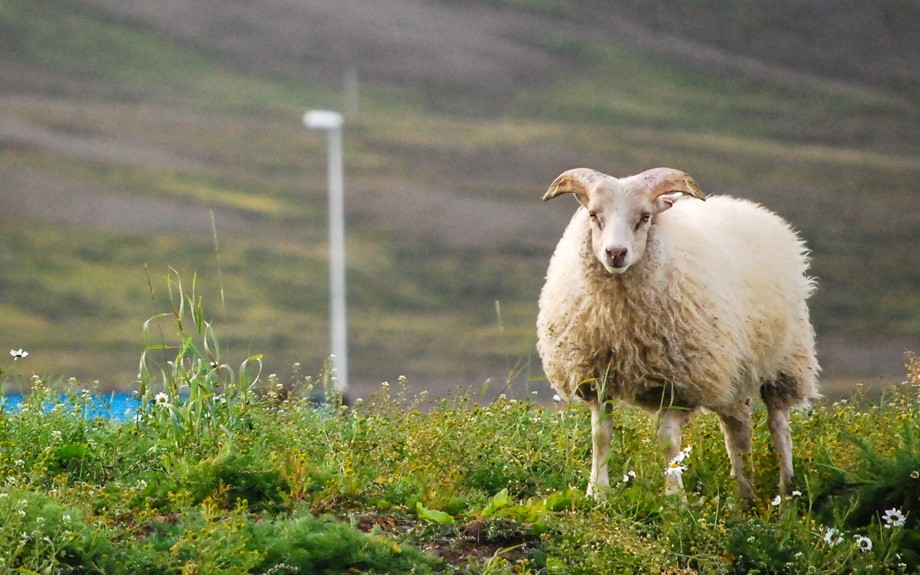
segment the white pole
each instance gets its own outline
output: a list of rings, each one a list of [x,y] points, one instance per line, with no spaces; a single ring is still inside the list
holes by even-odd
[[[345,268],[344,180],[342,131],[343,117],[340,113],[322,110],[311,110],[304,115],[304,125],[309,128],[328,131],[328,176],[330,267],[329,275],[330,283],[331,348],[336,376],[334,380],[334,392],[344,394],[348,388],[348,361],[347,342]]]

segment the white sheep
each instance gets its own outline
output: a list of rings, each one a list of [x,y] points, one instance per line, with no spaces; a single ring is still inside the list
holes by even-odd
[[[819,370],[806,300],[815,288],[807,274],[807,247],[786,222],[758,204],[725,196],[705,197],[691,177],[677,169],[658,168],[620,179],[586,168],[566,171],[553,182],[543,201],[572,192],[581,204],[553,253],[539,301],[538,348],[549,383],[568,401],[578,396],[591,406],[592,460],[588,494],[598,498],[609,484],[607,463],[612,433],[611,400],[620,400],[658,413],[658,439],[668,462],[680,454],[682,432],[692,413],[701,407],[717,413],[741,497],[754,498],[744,465],[751,451],[751,399],[758,393],[767,406],[769,430],[779,459],[779,492],[785,495],[793,479],[789,411],[819,397],[816,379]],[[680,474],[667,474],[667,493],[682,489]]]

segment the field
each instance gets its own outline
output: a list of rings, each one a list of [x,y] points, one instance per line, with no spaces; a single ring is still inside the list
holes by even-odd
[[[905,0],[802,2],[499,0],[285,1],[0,0],[0,390],[26,393],[18,410],[0,403],[0,573],[209,574],[400,573],[897,574],[920,573],[920,362],[905,350],[920,351],[920,210],[915,209],[920,171],[919,4]],[[589,417],[585,408],[555,402],[534,355],[536,300],[550,254],[575,205],[541,205],[539,199],[556,174],[581,164],[622,176],[662,164],[686,170],[709,192],[760,200],[790,221],[807,239],[819,288],[811,304],[828,398],[792,418],[798,490],[781,498],[762,411],[757,411],[753,476],[759,499],[750,506],[737,500],[717,422],[709,414],[695,418],[686,433],[685,497],[663,497],[664,472],[650,416],[627,408],[615,412],[614,485],[601,503],[584,497],[589,464]],[[347,405],[329,393],[324,135],[306,131],[299,120],[308,107],[345,110],[351,382]],[[134,391],[141,404],[136,412],[96,416],[88,403],[112,390]]]
[[[350,67],[358,77],[357,104],[347,110],[346,167],[351,378],[358,395],[405,374],[412,389],[436,392],[517,376],[531,380],[542,402],[550,400],[534,352],[535,303],[548,258],[574,206],[539,204],[548,182],[564,169],[583,164],[623,175],[666,164],[692,173],[708,193],[730,193],[765,202],[799,228],[811,247],[820,288],[812,303],[827,390],[858,380],[876,386],[900,379],[903,351],[920,348],[918,219],[913,182],[919,177],[915,4],[893,1],[835,8],[833,19],[797,12],[784,2],[735,13],[716,10],[708,21],[688,2],[646,11],[636,3],[540,1],[481,1],[460,8],[451,3],[396,0],[370,8],[331,0],[303,6],[285,2],[173,3],[152,10],[145,2],[106,0],[32,2],[0,1],[0,171],[0,343],[30,350],[33,372],[99,381],[104,389],[136,389],[137,331],[147,317],[166,310],[161,286],[173,267],[187,278],[196,272],[229,351],[265,353],[266,370],[287,378],[296,363],[317,374],[328,352],[324,136],[304,130],[299,120],[306,107],[346,108],[341,81]]]
[[[798,489],[785,498],[774,495],[777,477],[762,411],[756,412],[754,480],[760,499],[749,505],[737,500],[717,422],[710,413],[693,419],[684,438],[690,455],[682,462],[686,497],[662,496],[665,463],[657,452],[651,417],[627,408],[617,411],[611,469],[617,480],[600,503],[582,495],[589,467],[589,416],[581,405],[545,405],[504,396],[482,402],[479,390],[436,400],[409,392],[404,381],[381,384],[371,397],[359,398],[350,406],[310,399],[330,383],[295,373],[288,382],[272,376],[259,379],[259,357],[231,358],[220,354],[219,340],[195,295],[173,283],[175,312],[148,322],[137,413],[87,416],[86,408],[96,390],[79,382],[30,377],[27,397],[18,410],[0,409],[0,573],[95,574],[325,574],[342,573],[591,574],[600,573],[683,574],[908,574],[920,570],[920,401],[920,360],[908,356],[907,379],[873,400],[859,393],[847,400],[821,403],[792,417]],[[4,363],[6,375],[19,379],[21,358]]]

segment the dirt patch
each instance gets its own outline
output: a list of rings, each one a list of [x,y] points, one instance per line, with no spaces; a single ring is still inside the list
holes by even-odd
[[[839,337],[827,336],[818,339],[819,357],[823,370],[823,379],[830,381],[845,379],[856,380],[863,379],[865,383],[889,383],[901,381],[905,374],[905,352],[920,350],[920,338],[903,337],[876,341],[856,341]]]
[[[536,50],[521,39],[520,30],[538,30],[552,24],[543,19],[513,10],[473,3],[443,3],[420,0],[391,0],[387,2],[364,2],[360,0],[261,1],[255,0],[209,0],[191,3],[179,0],[166,0],[154,4],[140,0],[87,0],[83,2],[130,21],[139,22],[184,43],[220,56],[241,67],[300,78],[319,77],[341,81],[345,69],[354,68],[363,77],[398,85],[438,86],[439,90],[477,90],[480,94],[509,95],[523,84],[541,80],[535,71],[564,70],[564,62],[550,54]]]
[[[83,162],[95,162],[154,167],[166,167],[179,170],[202,169],[204,165],[190,161],[187,157],[181,156],[142,141],[130,141],[123,137],[117,139],[106,139],[51,130],[10,115],[2,115],[0,119],[0,145],[39,149],[44,152]]]
[[[69,180],[47,171],[5,164],[0,185],[0,219],[33,219],[46,222],[60,222],[122,232],[176,232],[211,233],[211,207],[160,197],[143,197],[127,191],[87,185],[81,177]],[[108,139],[53,130],[10,115],[1,115],[0,120],[0,148],[35,150],[81,163],[92,163],[186,170],[197,172],[205,171],[209,166],[144,141],[132,141],[127,138]],[[228,210],[212,209],[222,231],[235,232],[251,228],[251,222],[240,214]]]
[[[159,198],[138,197],[124,192],[106,190],[83,184],[75,184],[49,174],[32,170],[4,168],[3,182],[0,186],[0,220],[26,219],[51,224],[57,222],[126,233],[175,232],[211,235],[211,209],[207,207]],[[253,228],[247,219],[235,213],[214,209],[214,218],[222,232],[240,231]]]
[[[557,241],[575,209],[548,209],[536,199],[531,202],[506,201],[465,196],[460,194],[405,185],[357,191],[350,199],[348,207],[349,213],[359,217],[374,218],[378,229],[395,234],[403,233],[454,248],[469,249],[500,248],[511,245],[519,247],[550,249]]]
[[[721,31],[694,30],[642,8],[643,19],[629,17],[626,9],[612,10],[607,3],[583,6],[572,14],[528,12],[485,2],[433,2],[422,0],[394,0],[370,3],[359,0],[245,0],[188,2],[168,0],[153,3],[140,0],[82,0],[86,4],[130,21],[139,22],[180,42],[220,56],[238,67],[292,77],[341,82],[349,68],[358,72],[361,78],[438,93],[452,92],[451,99],[496,105],[526,89],[578,73],[578,61],[555,53],[546,40],[592,38],[633,50],[641,50],[703,67],[779,83],[819,88],[860,97],[872,97],[916,109],[915,101],[879,86],[887,79],[853,72],[851,62],[855,57],[876,67],[878,49],[871,45],[845,50],[850,43],[833,42],[822,56],[828,69],[850,69],[856,83],[845,76],[817,75],[813,67],[801,70],[765,58],[755,50],[731,51],[717,44]],[[839,19],[818,19],[809,35],[790,32],[785,42],[808,47],[812,37],[835,38],[835,33],[861,24]],[[887,51],[904,60],[910,48]],[[903,38],[907,45],[917,44],[918,36],[907,34]],[[717,17],[707,25],[719,27]],[[876,22],[877,29],[885,29],[884,23]]]
[[[511,562],[521,559],[539,544],[539,538],[528,533],[514,521],[502,519],[474,519],[462,525],[438,526],[403,517],[381,515],[369,512],[350,517],[355,522],[358,529],[368,533],[377,530],[400,540],[407,540],[444,560],[452,566],[458,567],[472,563],[481,564],[498,555]]]

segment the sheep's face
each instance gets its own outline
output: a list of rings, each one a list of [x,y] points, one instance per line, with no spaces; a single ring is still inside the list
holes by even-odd
[[[590,219],[592,252],[607,272],[611,274],[622,274],[642,258],[645,253],[650,230],[656,215],[667,209],[684,193],[701,199],[705,198],[693,180],[683,172],[667,168],[656,168],[634,176],[620,179],[590,169],[580,168],[565,172],[555,180],[542,199],[547,200],[564,193],[573,193],[586,210]]]
[[[587,198],[583,204],[588,213],[590,221],[592,251],[599,262],[610,274],[622,274],[642,258],[645,252],[649,233],[654,216],[663,209],[650,200],[644,190],[632,186],[624,185],[624,181],[609,178],[613,181],[597,187]]]

